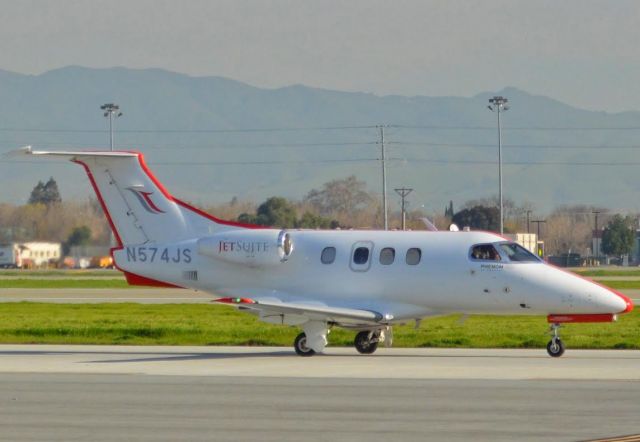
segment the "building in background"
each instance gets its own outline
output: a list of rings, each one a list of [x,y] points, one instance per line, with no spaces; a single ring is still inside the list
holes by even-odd
[[[61,258],[62,247],[60,243],[44,242],[26,242],[24,243],[11,243],[0,245],[0,267],[9,268],[20,268],[47,267],[51,265],[55,265]]]

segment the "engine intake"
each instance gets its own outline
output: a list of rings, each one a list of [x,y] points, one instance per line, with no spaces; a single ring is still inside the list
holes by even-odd
[[[201,238],[197,243],[198,253],[202,255],[230,263],[245,265],[251,267],[271,266],[281,264],[287,261],[293,252],[294,246],[290,234],[285,230],[280,231],[269,229],[262,230],[238,230],[223,232],[209,237]]]

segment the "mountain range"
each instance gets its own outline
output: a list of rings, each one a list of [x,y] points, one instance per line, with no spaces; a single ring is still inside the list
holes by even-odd
[[[496,94],[509,98],[510,109],[501,115],[503,131],[504,194],[518,203],[530,202],[541,214],[561,204],[591,204],[619,211],[640,211],[640,186],[636,172],[640,164],[640,112],[608,113],[578,109],[549,97],[533,95],[515,88],[483,92],[471,97],[379,96],[368,93],[333,91],[297,85],[276,89],[264,89],[221,77],[197,77],[156,69],[137,70],[124,68],[96,69],[71,66],[32,76],[0,70],[0,153],[28,144],[41,149],[109,148],[108,123],[99,107],[105,103],[118,103],[124,115],[114,121],[115,148],[143,151],[150,166],[175,195],[199,204],[219,203],[235,197],[260,202],[273,194],[299,199],[328,180],[354,175],[367,182],[370,190],[381,193],[380,126],[384,126],[390,207],[395,210],[399,201],[392,189],[406,186],[415,189],[409,198],[412,207],[441,212],[450,199],[457,207],[470,199],[493,197],[498,194],[497,115],[487,109],[488,99]],[[0,163],[0,202],[25,203],[34,184],[52,176],[59,182],[63,199],[83,198],[90,193],[81,168],[53,163],[18,162],[1,158]]]

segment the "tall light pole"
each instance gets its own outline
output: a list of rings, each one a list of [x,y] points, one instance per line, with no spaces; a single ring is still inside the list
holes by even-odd
[[[526,212],[527,226],[527,232],[529,235],[530,231],[530,215],[532,212],[531,210],[527,210]]]
[[[386,170],[386,155],[385,151],[384,130],[384,124],[379,126],[380,136],[381,153],[382,173],[382,196],[383,208],[384,230],[388,230],[388,218],[387,195]]]
[[[592,211],[592,212],[595,216],[595,252],[597,260],[599,261],[600,241],[600,236],[598,230],[598,215],[602,212],[598,211]]]
[[[502,157],[501,124],[501,113],[509,109],[508,103],[508,99],[501,96],[495,96],[489,100],[490,105],[486,106],[493,112],[497,113],[498,127],[498,160],[499,168],[498,166],[499,178],[499,197],[500,219],[500,233],[504,234],[503,198],[503,194],[502,190],[503,186],[502,169]]]
[[[123,115],[119,110],[119,106],[113,103],[106,103],[99,108],[104,111],[103,117],[108,117],[109,121],[110,143],[110,150],[113,151],[114,149],[113,123],[113,120]]]
[[[406,197],[414,190],[411,188],[406,188],[402,187],[404,188],[398,188],[394,189],[396,193],[400,196],[401,196],[401,204],[402,224],[402,231],[406,230]]]

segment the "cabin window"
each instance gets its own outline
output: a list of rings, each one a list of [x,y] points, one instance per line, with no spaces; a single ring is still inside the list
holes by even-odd
[[[383,248],[380,252],[379,260],[381,265],[392,265],[395,259],[395,249],[393,248]]]
[[[518,244],[514,243],[504,243],[499,246],[506,255],[507,255],[510,261],[519,262],[539,262],[539,259],[532,253],[528,250]]]
[[[321,262],[324,264],[331,264],[335,261],[336,253],[336,248],[334,247],[328,247],[324,248],[321,254]]]
[[[353,254],[353,263],[357,265],[363,265],[367,263],[369,259],[369,248],[365,247],[360,247],[356,248]]]
[[[501,257],[493,245],[489,244],[483,244],[481,245],[477,245],[472,247],[471,252],[471,257],[475,260],[496,261],[500,261]]]
[[[421,257],[421,249],[417,248],[411,248],[407,250],[406,257],[406,264],[411,265],[416,265],[420,263]]]

